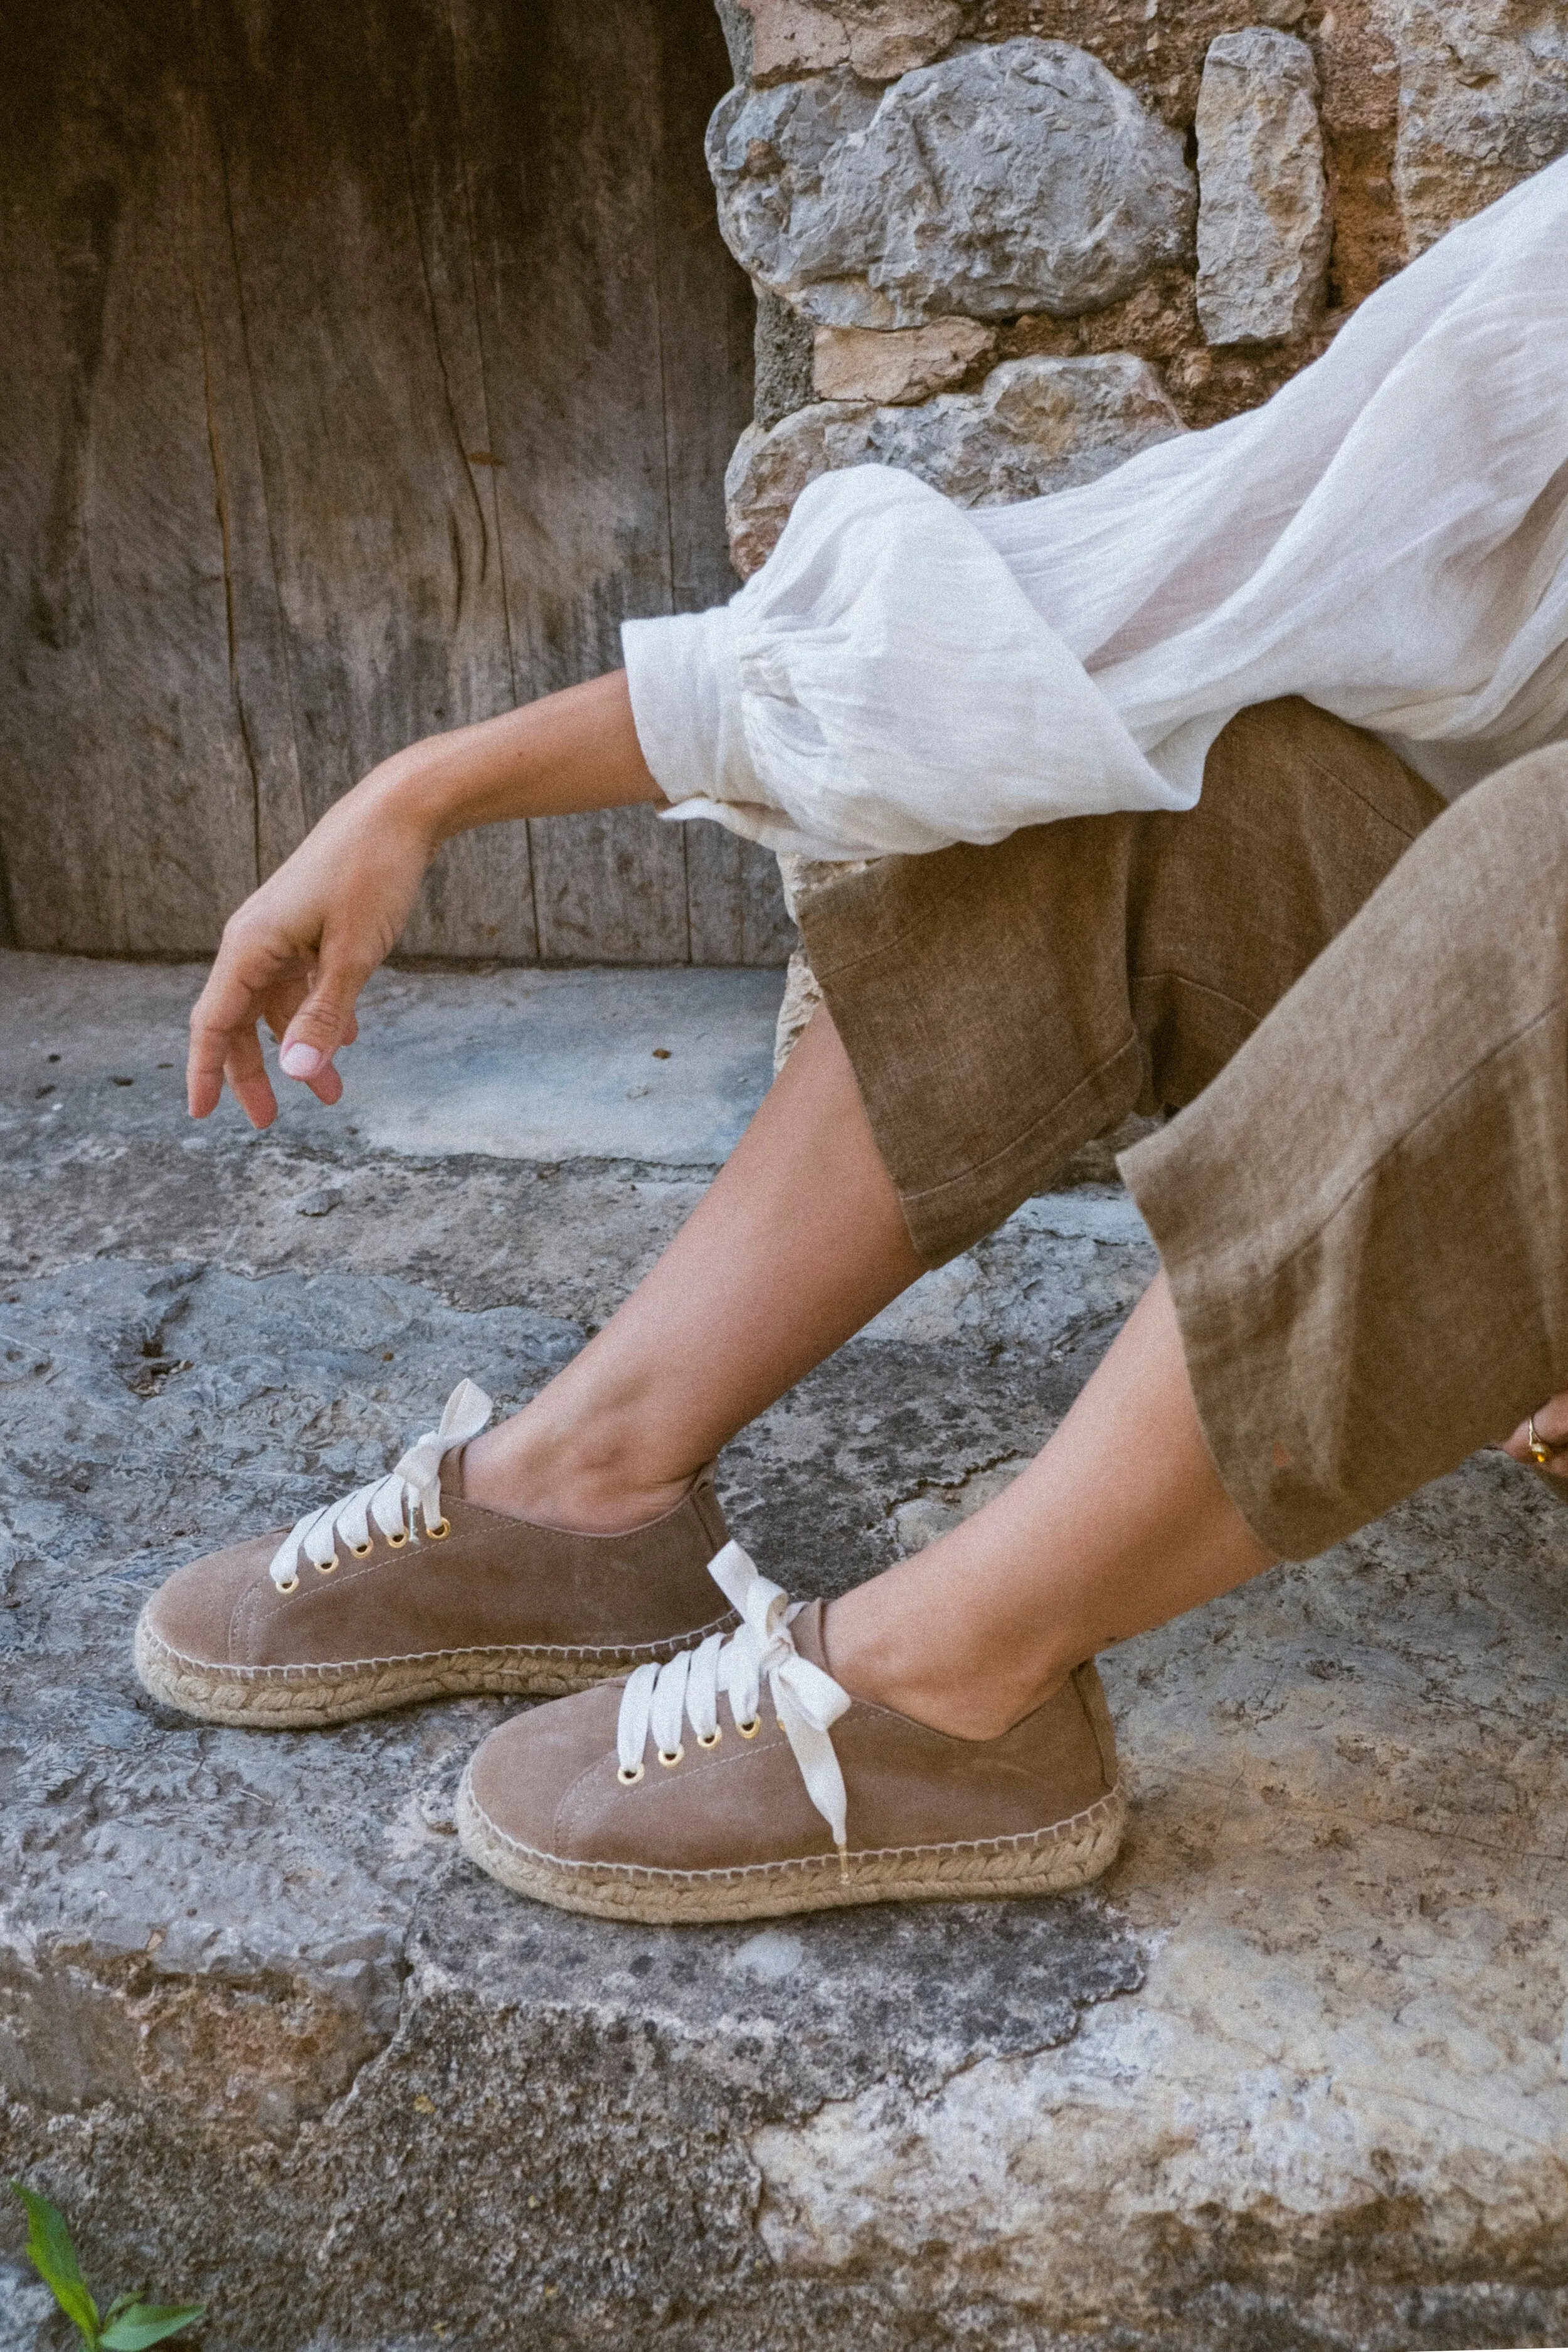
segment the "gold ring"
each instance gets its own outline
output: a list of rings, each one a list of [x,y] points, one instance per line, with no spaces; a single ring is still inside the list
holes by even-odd
[[[1527,1416],[1527,1449],[1533,1460],[1539,1465],[1545,1465],[1568,1447],[1568,1440],[1552,1442],[1545,1440],[1536,1430],[1534,1414]]]

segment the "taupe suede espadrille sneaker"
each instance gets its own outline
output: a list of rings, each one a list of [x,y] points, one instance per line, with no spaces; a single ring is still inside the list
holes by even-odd
[[[1060,1693],[1000,1738],[980,1743],[948,1736],[881,1706],[854,1700],[827,1672],[820,1601],[796,1611],[733,1542],[711,1564],[711,1574],[742,1614],[740,1630],[627,1678],[514,1717],[489,1735],[470,1761],[459,1790],[457,1827],[468,1855],[510,1887],[570,1910],[644,1923],[737,1920],[879,1901],[1019,1895],[1074,1889],[1100,1874],[1116,1856],[1125,1818],[1112,1727],[1094,1664],[1079,1666]]]
[[[706,1564],[727,1539],[721,1511],[706,1471],[672,1511],[624,1535],[580,1534],[524,1521],[464,1499],[461,1449],[488,1422],[491,1401],[467,1380],[450,1396],[439,1428],[418,1440],[387,1476],[281,1529],[187,1564],[147,1601],[136,1633],[136,1670],[154,1697],[205,1722],[292,1730],[332,1725],[421,1699],[485,1693],[552,1696],[583,1690],[604,1677],[674,1657],[693,1641],[735,1622],[714,1591]]]

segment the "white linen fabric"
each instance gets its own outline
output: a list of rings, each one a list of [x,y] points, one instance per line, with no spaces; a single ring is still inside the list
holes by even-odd
[[[638,740],[675,820],[710,817],[772,847],[835,860],[998,841],[1018,827],[1072,814],[1193,805],[1210,744],[1238,709],[1293,693],[1376,733],[1447,797],[1568,730],[1568,164],[1564,158],[1454,231],[1363,303],[1325,354],[1257,411],[1151,447],[1090,485],[1009,507],[963,510],[908,474],[869,466],[820,478],[803,492],[772,558],[727,605],[696,616],[626,623],[623,639]]]

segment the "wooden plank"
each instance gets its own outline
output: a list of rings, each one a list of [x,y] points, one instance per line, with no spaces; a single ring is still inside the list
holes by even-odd
[[[45,0],[25,0],[9,13],[3,151],[7,159],[6,315],[5,409],[9,447],[4,496],[8,656],[0,709],[0,811],[16,936],[26,945],[159,955],[198,952],[255,877],[254,782],[230,676],[224,553],[216,505],[178,97],[193,46],[185,0],[154,0],[138,11],[55,9]]]
[[[52,948],[115,933],[120,895],[114,827],[102,810],[91,833],[77,838],[71,818],[79,805],[89,810],[101,763],[98,677],[84,513],[92,393],[100,368],[108,275],[123,191],[101,165],[60,187],[62,70],[68,30],[40,5],[16,10],[7,26],[7,68],[0,72],[0,156],[6,160],[0,227],[0,411],[5,421],[0,482],[0,846],[5,860],[11,935],[19,944]]]
[[[652,239],[658,313],[659,371],[664,406],[665,468],[672,611],[698,611],[728,600],[741,584],[731,564],[723,520],[723,478],[734,444],[752,418],[755,303],[749,279],[716,235],[714,195],[702,146],[707,120],[731,79],[718,14],[702,0],[698,8],[654,6],[651,28],[657,46],[659,104],[656,119]]]
[[[755,309],[749,280],[725,252],[712,250],[713,194],[696,124],[705,119],[730,77],[716,15],[707,42],[696,40],[677,11],[658,16],[663,104],[658,157],[658,278],[674,611],[697,611],[727,600],[738,587],[722,527],[723,475],[731,449],[752,414],[752,353]],[[784,964],[795,940],[773,856],[710,823],[683,825],[691,961],[706,964]]]
[[[73,854],[67,813],[84,796],[79,780],[100,774],[98,676],[83,511],[90,394],[101,351],[103,306],[119,194],[110,184],[89,182],[61,203],[56,196],[58,47],[53,25],[32,9],[8,27],[11,70],[0,76],[0,155],[9,158],[0,229],[0,412],[5,418],[0,490],[0,854],[5,859],[7,924],[13,940],[37,948],[63,946],[79,933],[111,937],[119,895],[109,824]]]
[[[603,963],[661,965],[690,961],[684,850],[679,828],[660,823],[653,810],[638,808],[599,812],[530,824],[534,847],[535,898],[542,961],[553,964]]]
[[[526,11],[461,0],[459,44],[464,118],[480,265],[479,299],[507,571],[507,595],[520,700],[617,667],[622,617],[670,610],[668,494],[657,288],[648,251],[655,189],[649,124],[659,105],[654,0],[538,0]],[[541,955],[547,961],[685,961],[689,956],[684,851],[678,834],[638,811],[608,813],[531,824]]]
[[[227,201],[245,324],[247,374],[287,652],[291,723],[308,823],[379,759],[416,737],[507,708],[513,688],[479,348],[449,16],[439,0],[348,0],[314,11],[269,0],[204,0],[206,75],[223,142]],[[408,952],[531,960],[537,954],[526,828],[514,826],[449,844],[403,943]],[[294,831],[282,811],[264,838],[268,864],[290,847]]]
[[[397,744],[614,666],[623,615],[703,606],[730,593],[719,481],[750,400],[749,291],[718,239],[700,150],[702,123],[728,73],[709,0],[342,0],[331,10],[284,0],[13,0],[0,73],[0,400],[7,425],[0,489],[0,827],[13,936],[29,945],[128,953],[203,953],[229,908],[360,772]],[[495,828],[446,851],[405,945],[427,955],[658,961],[772,952],[766,870],[722,840],[630,811],[532,827]]]
[[[288,635],[272,553],[271,530],[228,195],[227,174],[205,58],[205,28],[199,17],[192,83],[180,110],[190,199],[194,289],[199,314],[208,414],[209,450],[224,556],[230,680],[253,779],[255,860],[258,878],[272,870],[309,830],[310,819],[300,772],[293,721]]]
[[[772,854],[711,823],[701,821],[685,824],[692,961],[700,964],[783,966],[796,942],[796,931],[785,910],[777,862]]]

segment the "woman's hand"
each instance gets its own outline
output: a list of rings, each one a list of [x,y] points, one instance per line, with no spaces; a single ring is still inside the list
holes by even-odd
[[[1552,1450],[1552,1458],[1541,1465],[1554,1475],[1568,1478],[1568,1392],[1561,1392],[1539,1408],[1532,1417],[1536,1440]],[[1504,1444],[1503,1450],[1519,1462],[1528,1462],[1535,1459],[1530,1444],[1531,1423],[1522,1423]]]
[[[187,1078],[191,1115],[205,1118],[220,1100],[225,1078],[256,1128],[269,1126],[278,1109],[255,1025],[263,1017],[281,1045],[280,1067],[331,1105],[343,1091],[331,1057],[358,1034],[353,1008],[361,988],[397,941],[436,849],[459,831],[499,822],[665,800],[643,759],[624,672],[616,672],[409,747],[374,770],[331,809],[295,853],[230,919],[207,983],[192,1013]]]
[[[187,1086],[190,1113],[205,1118],[220,1100],[225,1078],[254,1127],[265,1129],[276,1117],[277,1103],[263,1059],[256,1023],[262,1018],[281,1045],[280,1067],[328,1105],[339,1101],[343,1088],[331,1056],[358,1034],[354,1006],[363,984],[391,950],[407,919],[439,840],[391,781],[374,773],[331,808],[289,858],[230,918],[207,982],[191,1013]]]

